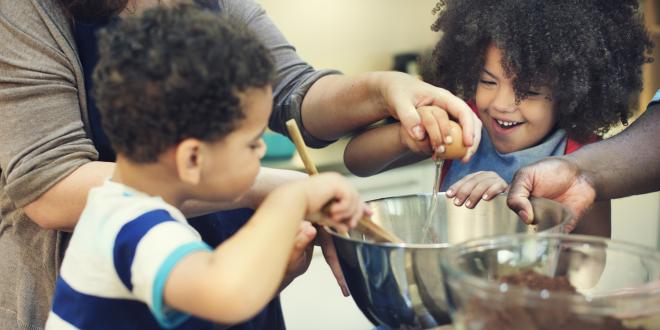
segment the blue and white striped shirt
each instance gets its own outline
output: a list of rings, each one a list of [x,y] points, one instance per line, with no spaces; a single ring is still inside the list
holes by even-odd
[[[103,186],[91,190],[86,205],[69,244],[56,285],[52,308],[46,326],[48,330],[63,329],[198,329],[212,326],[209,322],[200,320],[165,306],[163,300],[163,291],[166,279],[175,265],[191,252],[211,250],[209,246],[201,240],[200,235],[189,225],[181,212],[158,197],[149,196],[118,183],[107,180]]]
[[[660,101],[660,90],[657,90],[655,94],[650,103],[654,103]]]

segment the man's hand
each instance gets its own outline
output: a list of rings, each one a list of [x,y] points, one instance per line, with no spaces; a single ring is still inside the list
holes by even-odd
[[[316,228],[310,223],[306,221],[301,222],[299,231],[295,238],[295,242],[280,289],[280,291],[290,284],[295,278],[306,272],[311,262],[314,244],[312,244],[317,234]]]
[[[294,246],[280,290],[281,291],[293,281],[297,277],[305,273],[310,264],[313,253],[314,242],[321,247],[324,257],[330,268],[344,296],[349,296],[350,293],[341,269],[334,246],[331,235],[322,229],[318,229],[306,220],[301,223],[300,230],[296,237]]]
[[[324,230],[320,229],[317,237],[316,242],[322,249],[323,255],[333,274],[341,290],[343,295],[346,297],[350,296],[350,292],[348,288],[347,284],[340,266],[335,247],[331,235]]]
[[[575,215],[567,226],[567,231],[572,231],[585,213],[595,201],[596,191],[588,175],[567,157],[554,157],[543,160],[522,168],[517,172],[511,184],[507,200],[508,206],[518,214],[527,223],[534,223],[534,214],[528,197],[541,197],[558,201],[570,209]]]
[[[440,107],[450,116],[458,121],[463,131],[463,144],[469,148],[462,161],[467,162],[476,151],[480,142],[482,125],[479,119],[465,102],[445,89],[439,88],[403,73],[397,72],[384,72],[379,75],[382,97],[390,115],[398,119],[411,137],[417,140],[423,140],[427,134],[420,115],[416,109],[422,106],[433,105]]]

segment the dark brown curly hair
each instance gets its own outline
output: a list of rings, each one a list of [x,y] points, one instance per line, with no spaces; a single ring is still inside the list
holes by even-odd
[[[102,32],[99,37],[99,60],[94,75],[96,102],[102,116],[102,125],[116,151],[136,162],[154,162],[163,151],[187,138],[195,138],[206,141],[216,141],[231,132],[245,116],[241,107],[240,94],[250,88],[260,88],[268,86],[274,77],[274,64],[269,52],[244,25],[221,17],[211,12],[202,10],[193,5],[179,5],[171,8],[159,7],[145,11],[142,17],[124,20],[113,27]]]
[[[594,134],[601,135],[618,122],[626,124],[642,86],[641,75],[642,65],[651,61],[650,54],[653,47],[638,11],[638,0],[446,0],[439,3],[433,12],[439,14],[431,29],[443,32],[443,37],[436,45],[429,63],[430,67],[424,74],[424,79],[438,86],[446,88],[467,100],[474,98],[478,79],[483,68],[487,46],[493,44],[503,51],[502,65],[508,77],[514,77],[514,87],[518,101],[527,97],[530,90],[544,85],[550,89],[558,120],[558,127],[565,129],[571,138],[583,141]]]

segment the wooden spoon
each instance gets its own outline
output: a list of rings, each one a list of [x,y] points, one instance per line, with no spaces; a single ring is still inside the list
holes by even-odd
[[[399,243],[403,243],[403,241],[395,235],[374,222],[368,217],[365,216],[359,220],[355,229],[377,242]],[[285,123],[290,135],[302,160],[306,170],[309,175],[314,175],[318,174],[318,171],[312,160],[308,153],[307,149],[297,124],[293,118]],[[326,226],[332,226],[332,222],[329,222],[328,218],[321,212],[307,217],[311,222]],[[327,206],[323,208],[327,210]]]

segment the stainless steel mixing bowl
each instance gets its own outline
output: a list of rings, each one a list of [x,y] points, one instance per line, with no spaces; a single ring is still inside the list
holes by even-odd
[[[506,197],[501,195],[490,201],[482,201],[473,209],[454,205],[440,192],[435,215],[431,220],[431,228],[436,235],[438,244],[425,244],[423,230],[432,198],[430,194],[412,195],[380,199],[368,202],[374,212],[372,219],[402,239],[405,244],[374,243],[353,230],[345,237],[326,229],[332,234],[342,270],[354,300],[363,313],[372,323],[394,329],[425,329],[451,323],[444,293],[440,264],[442,256],[448,246],[475,238],[496,235],[526,232],[530,230],[506,204]],[[572,215],[566,208],[555,202],[543,199],[534,199],[532,203],[536,217],[539,222],[536,229],[540,232],[563,232],[563,226]]]

